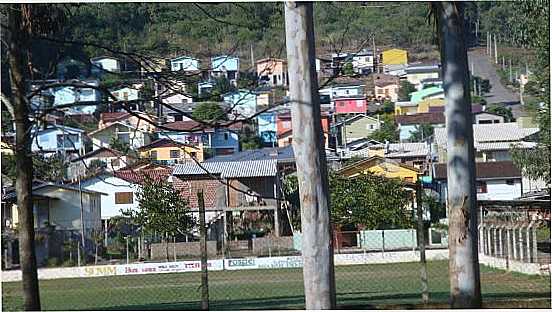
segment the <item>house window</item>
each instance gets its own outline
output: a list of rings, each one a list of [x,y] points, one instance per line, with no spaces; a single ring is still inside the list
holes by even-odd
[[[374,129],[374,125],[373,124],[369,124],[368,126],[367,124],[367,129],[369,130],[373,130]]]
[[[57,136],[57,147],[60,148],[77,148],[77,146],[76,146],[79,142],[79,135],[77,134],[68,134],[62,135],[64,134],[60,134],[58,135]]]
[[[117,137],[120,142],[123,143],[130,144],[130,133],[117,133]]]
[[[290,138],[292,137],[288,138],[288,143],[291,144],[292,142],[292,138]]]
[[[377,92],[379,94],[384,94],[384,90],[382,89],[378,89]]]
[[[191,158],[196,159],[197,157],[197,153],[195,152],[191,152],[190,154]]]
[[[291,122],[289,121],[286,121],[282,122],[282,127],[285,129],[287,129],[291,127]]]
[[[179,63],[179,69],[182,70],[184,69],[183,64],[184,63]]]
[[[180,150],[170,150],[170,158],[180,158]]]
[[[507,181],[506,179],[506,184],[509,185],[514,185],[514,179],[508,179]]]
[[[123,92],[123,99],[126,101],[128,101],[128,92]]]
[[[482,181],[477,181],[476,183],[476,187],[477,193],[487,193],[487,186],[486,182]]]
[[[157,159],[157,151],[153,150],[154,151],[150,151],[150,159]]]
[[[115,195],[115,204],[132,204],[133,202],[133,192],[116,192]]]
[[[229,138],[228,133],[224,133],[224,139],[226,142]]]
[[[276,75],[273,75],[273,84],[276,84],[277,83],[277,79]]]

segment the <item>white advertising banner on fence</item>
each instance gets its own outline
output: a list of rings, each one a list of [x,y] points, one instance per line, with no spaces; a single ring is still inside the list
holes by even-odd
[[[165,262],[153,263],[137,263],[125,265],[112,265],[41,269],[38,270],[39,279],[52,279],[86,277],[117,276],[144,274],[201,272],[201,261],[194,261]],[[273,257],[208,260],[208,271],[234,270],[263,269],[301,268],[303,264],[302,256]],[[343,254],[334,255],[334,265],[347,265],[364,264],[410,262],[419,261],[419,253],[411,251],[400,251],[398,252]],[[448,258],[448,249],[426,251],[427,260],[443,260]],[[21,271],[16,270],[12,271],[2,271],[2,282],[21,281]]]
[[[235,259],[225,259],[225,269],[228,270],[261,269],[266,269],[289,268],[299,268],[303,266],[302,257],[298,256],[291,256],[287,257],[279,257],[257,258]]]

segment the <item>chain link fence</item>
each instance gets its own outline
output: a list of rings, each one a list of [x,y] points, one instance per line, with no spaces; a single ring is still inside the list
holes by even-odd
[[[80,247],[80,232],[39,231],[37,238],[41,300],[45,310],[164,309],[198,310],[201,306],[201,248],[197,237],[189,236],[165,240],[155,236],[143,236],[131,229],[107,227],[108,232],[86,238],[85,252]],[[424,230],[426,264],[420,261],[420,243],[415,229],[403,229],[334,231],[334,258],[337,302],[338,308],[363,308],[424,307],[423,293],[428,296],[426,307],[446,307],[449,298],[447,232],[446,226],[431,225]],[[300,232],[278,237],[269,231],[264,233],[258,231],[227,236],[227,240],[219,240],[217,235],[210,235],[212,239],[207,241],[208,267],[208,284],[210,309],[273,309],[304,308],[304,292]],[[480,238],[479,253],[483,302],[539,301],[549,305],[550,291],[550,221],[521,215],[512,211],[485,209],[479,228]],[[10,237],[6,231],[3,235],[3,310],[18,310],[22,308],[22,299],[15,233]],[[427,282],[422,279],[422,271],[426,270]]]

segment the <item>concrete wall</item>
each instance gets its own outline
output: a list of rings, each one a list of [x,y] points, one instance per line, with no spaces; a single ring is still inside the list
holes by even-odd
[[[177,257],[192,256],[201,256],[200,242],[181,242],[174,244],[170,242],[168,247],[169,255],[169,259],[174,259],[174,251],[176,248],[176,253]],[[166,258],[166,244],[163,243],[151,244],[151,255],[152,259],[157,260],[161,260]],[[217,241],[207,241],[207,250],[208,256],[212,257],[217,255]]]
[[[285,249],[290,250],[294,248],[293,240],[293,236],[286,236],[284,237],[268,237],[254,238],[252,244],[253,248],[253,252],[256,253],[267,252],[270,248],[272,251],[279,250],[283,250]]]

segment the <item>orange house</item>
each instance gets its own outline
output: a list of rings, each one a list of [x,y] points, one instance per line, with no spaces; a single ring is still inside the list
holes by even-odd
[[[276,125],[278,145],[280,147],[286,146],[292,143],[292,131],[291,114],[287,113],[288,114],[280,114],[276,116]],[[330,119],[328,114],[322,114],[321,119],[322,127],[324,135],[325,141],[325,146],[328,147],[329,143],[329,133]]]
[[[272,58],[267,58],[256,61],[256,69],[258,77],[261,81],[265,81],[268,85],[275,86],[287,86],[289,83],[288,71],[287,66],[287,61],[282,59]]]

